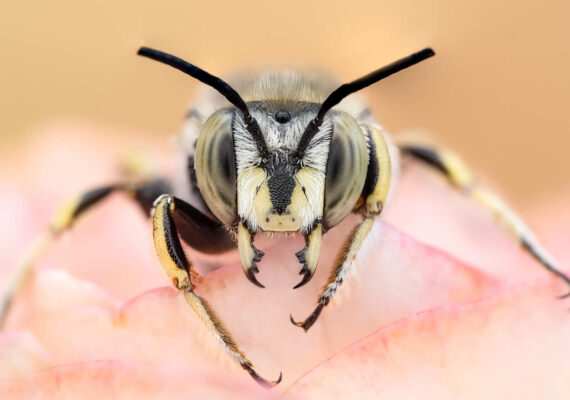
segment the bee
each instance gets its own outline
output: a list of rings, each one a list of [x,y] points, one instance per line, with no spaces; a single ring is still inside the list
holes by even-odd
[[[187,165],[188,198],[174,195],[172,186],[167,180],[155,178],[136,182],[110,184],[84,193],[63,207],[52,222],[49,232],[41,239],[5,295],[0,317],[4,319],[10,303],[41,250],[52,240],[70,227],[77,218],[114,192],[127,192],[152,218],[154,244],[161,264],[169,278],[204,324],[227,352],[260,384],[271,388],[282,380],[268,381],[259,375],[208,302],[193,291],[201,277],[183,251],[181,240],[200,253],[220,254],[237,248],[246,278],[259,288],[265,287],[257,280],[258,264],[265,254],[254,246],[254,236],[260,232],[301,232],[306,245],[296,253],[302,278],[294,288],[299,288],[311,280],[317,267],[323,235],[353,213],[359,214],[361,219],[347,237],[312,313],[302,321],[290,320],[294,325],[307,331],[311,328],[354,268],[354,261],[374,222],[383,212],[394,181],[400,155],[409,156],[441,173],[453,187],[487,208],[526,251],[548,270],[570,285],[570,278],[564,274],[521,219],[499,197],[477,184],[466,165],[450,150],[413,142],[400,142],[396,147],[365,107],[347,97],[397,72],[434,56],[434,50],[427,48],[396,61],[354,81],[338,86],[322,77],[288,72],[265,74],[237,82],[234,88],[221,79],[176,56],[144,46],[138,50],[139,55],[173,67],[215,89],[219,95],[190,109],[182,136]]]

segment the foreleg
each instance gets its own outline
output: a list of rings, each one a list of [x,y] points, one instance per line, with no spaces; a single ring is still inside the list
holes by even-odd
[[[369,168],[367,174],[367,180],[370,184],[367,193],[363,193],[364,203],[364,214],[363,218],[346,239],[331,272],[327,283],[324,287],[317,301],[317,306],[310,316],[302,322],[296,322],[291,315],[291,322],[295,325],[302,328],[306,331],[315,323],[324,308],[336,294],[341,284],[354,271],[354,262],[361,247],[373,226],[375,217],[381,214],[387,198],[391,180],[391,160],[387,142],[382,132],[373,127],[365,127],[369,137],[369,156],[374,159],[369,160]]]
[[[258,375],[251,362],[240,349],[228,330],[213,310],[203,298],[195,294],[192,278],[200,277],[191,266],[182,249],[178,236],[176,216],[185,216],[185,210],[189,205],[177,198],[169,195],[162,195],[155,203],[153,222],[154,243],[162,266],[175,287],[182,292],[187,302],[207,328],[222,344],[224,350],[233,358],[259,383],[264,386],[274,386],[280,382],[281,376],[275,381],[267,381]]]
[[[103,186],[86,192],[72,199],[59,210],[49,226],[48,230],[37,239],[27,251],[22,261],[16,268],[14,275],[3,290],[0,306],[0,328],[3,324],[9,311],[11,304],[21,288],[27,280],[37,261],[48,247],[50,243],[71,227],[77,219],[114,192],[125,192],[135,199],[145,212],[149,212],[153,200],[162,193],[169,190],[169,186],[163,180],[153,180],[140,183],[132,184],[122,183]]]

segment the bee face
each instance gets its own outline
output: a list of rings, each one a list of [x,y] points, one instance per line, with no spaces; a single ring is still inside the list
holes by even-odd
[[[202,127],[197,143],[195,164],[199,186],[205,201],[216,216],[231,227],[237,219],[243,222],[253,231],[285,232],[308,231],[318,222],[324,220],[329,227],[337,224],[352,210],[362,191],[367,167],[367,150],[364,135],[357,121],[345,112],[331,112],[301,157],[296,150],[307,126],[317,113],[320,104],[314,103],[267,101],[248,102],[248,107],[258,123],[269,151],[264,157],[260,153],[239,112],[231,109],[221,110],[211,116]]]
[[[265,231],[284,232],[307,231],[322,217],[323,203],[323,192],[325,177],[324,172],[308,167],[301,167],[301,162],[295,159],[294,155],[276,150],[263,167],[245,168],[238,176],[238,209],[241,220],[247,223],[248,227],[254,231],[261,229]]]
[[[315,221],[322,219],[326,165],[331,135],[331,130],[328,123],[314,141],[314,145],[300,158],[296,153],[296,148],[306,126],[316,113],[319,105],[311,103],[248,102],[267,144],[268,153],[264,156],[259,152],[254,139],[247,129],[241,113],[234,109],[226,109],[216,112],[206,120],[198,137],[195,156],[195,168],[200,191],[206,203],[215,216],[229,226],[233,226],[238,219],[254,230],[295,232],[309,229]]]
[[[247,104],[258,123],[268,147],[268,154],[264,157],[257,150],[249,133],[246,129],[241,118],[236,118],[233,131],[236,154],[237,182],[237,207],[239,218],[253,231],[259,230],[281,232],[308,231],[322,216],[326,163],[331,135],[330,126],[324,127],[316,139],[313,152],[300,157],[296,151],[298,143],[307,125],[317,112],[319,104],[279,101],[258,101]]]

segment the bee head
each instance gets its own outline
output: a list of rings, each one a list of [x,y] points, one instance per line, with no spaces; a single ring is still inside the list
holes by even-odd
[[[197,141],[195,157],[196,174],[201,193],[214,214],[223,221],[230,224],[237,219],[246,224],[250,230],[279,231],[289,232],[310,230],[314,223],[322,218],[327,161],[333,126],[328,120],[303,156],[297,152],[298,145],[308,123],[317,114],[320,104],[294,102],[254,101],[246,103],[248,108],[263,134],[265,153],[260,151],[240,111],[234,108],[220,110],[211,115],[203,125]]]
[[[182,71],[214,88],[235,106],[219,110],[210,116],[201,128],[196,147],[195,166],[200,192],[212,212],[229,227],[241,221],[252,231],[309,232],[317,222],[323,221],[326,227],[332,227],[342,220],[354,207],[358,200],[366,179],[368,154],[364,134],[356,120],[348,113],[332,110],[343,98],[388,76],[434,55],[432,49],[425,49],[386,66],[350,83],[344,84],[330,94],[322,104],[282,100],[245,102],[237,92],[224,81],[177,57],[142,46],[138,54],[162,62]]]

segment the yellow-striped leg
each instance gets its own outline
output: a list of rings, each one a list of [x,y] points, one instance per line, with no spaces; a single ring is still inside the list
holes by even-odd
[[[15,269],[15,273],[1,293],[0,314],[0,328],[8,313],[11,304],[22,286],[27,280],[37,261],[51,242],[71,227],[78,218],[106,198],[110,193],[119,192],[125,193],[138,204],[145,214],[149,215],[155,199],[162,194],[171,192],[170,184],[160,179],[148,179],[133,183],[122,183],[104,186],[84,193],[76,197],[61,208],[51,223],[48,230],[35,241],[25,254],[25,256]],[[218,254],[235,248],[235,244],[222,223],[209,217],[187,203],[182,203],[177,212],[180,235],[185,242],[193,248],[203,253],[210,254]]]
[[[369,136],[371,148],[370,157],[375,157],[374,163],[369,161],[368,177],[373,183],[370,192],[364,197],[364,215],[362,220],[352,231],[345,241],[338,256],[330,275],[327,283],[324,287],[317,301],[317,306],[310,316],[302,322],[296,322],[291,315],[291,322],[295,325],[302,328],[306,331],[315,323],[324,308],[336,294],[343,281],[353,272],[355,259],[364,241],[371,230],[376,216],[380,215],[387,198],[391,180],[391,160],[387,142],[382,132],[371,126],[366,126],[365,128]]]
[[[522,247],[526,251],[549,271],[561,279],[570,286],[570,278],[559,269],[554,259],[539,242],[533,233],[519,216],[501,199],[495,194],[477,185],[468,168],[457,155],[445,149],[437,148],[421,143],[401,142],[399,146],[403,154],[408,154],[432,167],[442,173],[454,187],[481,204],[493,213],[499,223]],[[570,296],[570,292],[560,297],[564,298]]]
[[[15,270],[14,276],[9,280],[7,285],[2,291],[2,296],[0,304],[0,328],[3,325],[10,309],[11,305],[21,288],[29,278],[37,261],[52,241],[58,237],[61,233],[70,228],[75,221],[85,212],[113,192],[117,190],[130,190],[131,186],[120,184],[115,185],[109,185],[89,191],[73,199],[61,208],[52,221],[47,232],[46,232],[36,239],[26,251],[23,258]]]
[[[351,274],[354,268],[354,261],[363,242],[373,226],[374,220],[373,216],[367,214],[363,219],[353,230],[346,240],[341,250],[340,255],[329,277],[328,282],[323,288],[323,290],[317,301],[317,306],[310,316],[302,322],[296,322],[291,315],[290,319],[295,326],[302,327],[306,332],[314,324],[320,315],[324,307],[329,304],[330,300],[334,297],[343,281]]]
[[[210,332],[222,343],[223,349],[233,358],[261,385],[269,387],[276,386],[281,380],[281,374],[276,381],[267,381],[257,374],[251,362],[240,349],[223,323],[204,299],[193,292],[194,286],[192,279],[199,278],[199,274],[192,268],[184,253],[179,239],[174,216],[180,211],[179,205],[185,203],[181,200],[169,195],[164,195],[156,199],[153,218],[153,235],[156,250],[162,266],[175,287],[183,292],[185,299]]]

